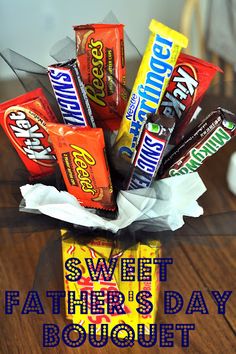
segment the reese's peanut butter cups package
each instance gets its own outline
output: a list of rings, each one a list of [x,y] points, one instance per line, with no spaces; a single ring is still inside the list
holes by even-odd
[[[49,139],[48,133],[46,127],[46,122],[58,122],[41,88],[35,90],[0,104],[0,122],[11,142],[27,169],[33,179],[43,177],[53,173],[56,161],[56,157]]]
[[[126,81],[126,71],[124,51],[124,45],[123,24],[88,24],[86,25],[74,26],[76,37],[77,60],[85,86],[86,91],[95,119],[97,126],[113,130],[118,129],[126,106],[127,100],[126,90],[124,86]]]
[[[81,128],[76,126],[72,126],[60,124],[53,124],[51,123],[47,125],[52,143],[54,147],[58,161],[68,192],[75,196],[82,206],[86,207],[109,210],[115,210],[115,205],[113,199],[113,192],[108,165],[106,158],[104,137],[102,129],[98,128]]]

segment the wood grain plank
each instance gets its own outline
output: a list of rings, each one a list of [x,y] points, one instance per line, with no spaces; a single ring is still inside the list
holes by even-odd
[[[192,259],[192,253],[186,253],[183,247],[184,242],[176,239],[172,239],[170,247],[168,247],[169,253],[164,252],[164,256],[171,256],[174,258],[174,262],[169,271],[169,278],[167,283],[163,283],[160,300],[160,308],[159,321],[186,323],[195,323],[196,327],[196,331],[191,334],[191,344],[189,350],[190,353],[215,353],[234,352],[236,349],[235,335],[225,319],[223,315],[218,315],[216,305],[209,294],[209,290],[216,290],[220,278],[215,279],[218,281],[212,281],[208,288],[207,288],[196,270],[195,263],[189,260]],[[179,292],[183,297],[185,301],[184,310],[185,310],[193,290],[198,290],[202,291],[207,306],[209,311],[209,315],[203,315],[198,313],[191,315],[186,315],[183,310],[182,312],[175,315],[164,315],[162,304],[164,290],[174,290]],[[197,246],[200,254],[203,246],[199,245]],[[207,267],[204,273],[208,273]],[[214,249],[212,248],[213,253],[214,255]],[[204,260],[207,264],[207,259]]]
[[[211,237],[206,237],[204,244],[198,245],[192,237],[188,243],[181,241],[181,247],[192,265],[196,273],[201,280],[206,290],[209,291],[214,289],[222,292],[225,290],[229,290],[233,291],[232,295],[228,302],[226,314],[225,316],[235,335],[236,333],[236,279],[236,263],[235,259],[236,249],[236,240],[235,236],[224,237],[216,236]]]

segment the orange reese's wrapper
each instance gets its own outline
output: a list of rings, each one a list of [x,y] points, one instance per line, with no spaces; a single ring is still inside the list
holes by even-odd
[[[62,124],[55,124],[49,123],[47,126],[49,133],[58,161],[68,192],[76,197],[82,206],[99,209],[114,210],[115,206],[113,199],[113,191],[106,157],[104,137],[102,129],[98,128],[82,128],[75,126],[69,126]]]
[[[124,33],[122,24],[91,24],[74,26],[76,37],[77,60],[85,86],[86,91],[97,126],[105,129],[118,130],[127,102],[127,92],[125,88],[126,78],[126,70],[124,48]]]

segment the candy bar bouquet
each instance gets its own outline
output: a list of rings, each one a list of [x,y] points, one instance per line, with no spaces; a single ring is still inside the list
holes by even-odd
[[[131,93],[125,86],[126,76],[123,24],[99,24],[75,26],[77,58],[48,65],[48,75],[62,117],[52,111],[41,87],[0,105],[0,117],[2,126],[30,174],[31,183],[20,187],[23,198],[20,210],[41,213],[66,222],[67,227],[61,230],[62,240],[65,289],[78,293],[86,289],[100,291],[120,291],[127,300],[130,291],[138,292],[148,290],[153,294],[155,311],[150,315],[137,313],[133,307],[125,301],[120,313],[91,316],[70,312],[68,305],[67,317],[86,326],[92,323],[100,324],[104,320],[113,325],[125,323],[132,325],[143,322],[148,334],[148,324],[154,323],[159,285],[157,263],[153,269],[152,281],[141,281],[137,273],[135,281],[124,283],[118,281],[122,269],[120,262],[110,280],[98,278],[96,283],[90,282],[85,259],[104,259],[109,263],[124,259],[161,258],[161,245],[154,233],[178,230],[184,225],[184,217],[198,217],[204,213],[196,200],[207,190],[196,171],[207,158],[215,153],[235,135],[236,121],[232,113],[220,108],[201,121],[197,115],[199,103],[219,68],[202,60],[181,53],[181,49],[186,47],[188,41],[185,36],[152,19],[149,27],[151,34]],[[72,259],[80,259],[80,271],[84,275],[79,279],[71,275]],[[50,175],[55,185],[44,185],[41,180]],[[59,169],[59,175],[54,172]],[[67,296],[66,303],[70,301]]]

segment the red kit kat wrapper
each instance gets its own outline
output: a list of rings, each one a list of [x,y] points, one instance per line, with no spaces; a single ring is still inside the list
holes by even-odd
[[[32,179],[44,177],[53,173],[56,161],[56,158],[51,144],[49,141],[49,136],[46,127],[46,122],[58,122],[41,88],[35,90],[3,103],[0,106],[0,121],[2,126],[21,159],[25,165]]]
[[[96,122],[96,126],[107,129],[114,130],[118,130],[127,102],[127,93],[125,88],[126,78],[126,71],[124,51],[124,45],[123,24],[89,24],[74,27],[76,38],[77,60],[85,86],[86,91],[92,110]]]
[[[204,95],[216,73],[222,71],[219,67],[198,58],[185,54],[181,53],[178,59],[170,81],[163,98],[161,105],[158,112],[168,117],[172,117],[176,119],[176,125],[170,140],[170,145],[177,145],[186,134],[186,131],[195,111],[200,103]]]

